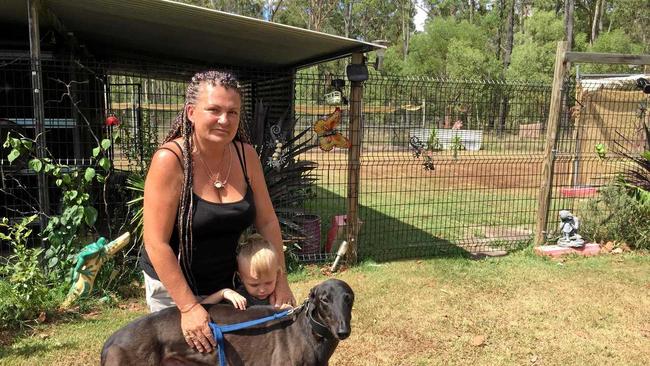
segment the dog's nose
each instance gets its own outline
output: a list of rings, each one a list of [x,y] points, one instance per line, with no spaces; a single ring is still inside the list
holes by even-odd
[[[337,337],[339,340],[343,340],[349,337],[350,335],[350,331],[349,329],[345,330],[340,329],[337,333]]]

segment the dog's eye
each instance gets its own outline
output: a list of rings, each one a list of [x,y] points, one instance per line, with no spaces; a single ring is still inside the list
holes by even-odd
[[[352,302],[352,297],[348,295],[345,295],[343,299],[344,303],[347,304],[351,304]]]
[[[321,296],[319,300],[321,301],[319,302],[325,303],[329,303],[330,301],[328,297],[326,296]]]

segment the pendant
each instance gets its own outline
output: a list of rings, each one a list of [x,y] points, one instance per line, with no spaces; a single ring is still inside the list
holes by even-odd
[[[214,183],[214,187],[217,189],[221,189],[224,188],[225,184],[218,180],[217,179]]]

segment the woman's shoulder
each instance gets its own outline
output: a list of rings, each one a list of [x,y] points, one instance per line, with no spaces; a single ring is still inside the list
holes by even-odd
[[[153,156],[151,161],[152,166],[156,165],[160,165],[166,168],[182,168],[183,162],[183,153],[181,148],[182,144],[182,139],[176,139],[171,141],[167,142],[160,146]]]
[[[254,147],[250,144],[246,142],[241,142],[237,141],[236,144],[242,147],[247,159],[252,158],[253,158],[257,159],[258,157],[257,152]]]

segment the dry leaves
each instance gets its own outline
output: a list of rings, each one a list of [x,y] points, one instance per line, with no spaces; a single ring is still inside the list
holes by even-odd
[[[627,243],[623,242],[612,241],[607,241],[605,244],[601,244],[601,252],[603,253],[620,254],[625,252],[629,252],[632,250],[631,249]]]
[[[41,311],[37,319],[36,320],[39,324],[43,323],[47,320],[46,313]]]
[[[476,347],[483,346],[485,345],[486,337],[483,335],[477,335],[473,337],[471,341],[471,345],[476,346]]]
[[[531,364],[535,364],[539,359],[540,358],[536,355],[534,355],[530,357],[530,360]]]

